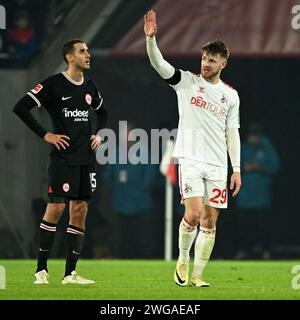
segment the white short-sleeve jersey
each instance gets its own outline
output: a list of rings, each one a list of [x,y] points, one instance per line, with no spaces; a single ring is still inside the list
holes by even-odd
[[[181,74],[181,79],[179,83],[175,85],[171,85],[177,94],[178,100],[179,120],[177,137],[175,146],[173,156],[177,158],[186,158],[208,163],[227,168],[227,157],[226,132],[227,128],[240,128],[239,111],[239,97],[237,91],[221,80],[216,84],[212,84],[204,79],[201,75],[196,75],[189,72],[180,70]]]

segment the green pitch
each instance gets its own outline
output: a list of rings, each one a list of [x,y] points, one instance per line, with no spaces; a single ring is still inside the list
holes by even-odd
[[[177,300],[218,299],[300,299],[300,291],[292,288],[292,278],[297,275],[291,273],[293,266],[300,265],[300,261],[274,261],[270,262],[250,261],[211,261],[206,270],[204,279],[213,285],[208,288],[180,287],[174,284],[173,277],[175,262],[133,260],[129,261],[113,260],[80,260],[78,265],[77,272],[88,278],[95,280],[96,284],[91,286],[69,285],[65,286],[60,284],[61,279],[64,269],[64,260],[50,260],[48,265],[50,277],[50,285],[37,286],[33,284],[33,274],[35,270],[35,260],[0,260],[0,264],[6,268],[6,289],[0,289],[0,300],[7,299],[63,299],[91,299],[102,300],[109,299],[113,300],[134,299],[142,300],[161,299]],[[296,282],[300,283],[299,278]]]

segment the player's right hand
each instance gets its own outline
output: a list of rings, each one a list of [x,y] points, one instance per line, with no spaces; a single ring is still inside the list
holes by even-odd
[[[59,150],[61,150],[61,148],[65,150],[69,145],[70,144],[66,141],[71,139],[69,137],[65,135],[55,134],[49,132],[48,131],[44,137],[44,140],[51,144],[55,145],[55,147]]]
[[[144,14],[144,31],[146,36],[152,37],[156,34],[157,30],[156,17],[156,11],[155,13],[152,9],[150,12],[149,10],[145,16]]]

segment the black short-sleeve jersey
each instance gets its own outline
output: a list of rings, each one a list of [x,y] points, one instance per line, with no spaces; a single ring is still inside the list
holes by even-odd
[[[58,163],[70,165],[86,165],[95,162],[95,154],[91,147],[91,143],[90,139],[92,134],[90,115],[90,110],[97,110],[101,107],[103,100],[98,90],[92,80],[84,78],[82,82],[76,82],[70,78],[64,72],[51,76],[36,86],[27,93],[36,103],[38,107],[43,106],[49,114],[53,125],[54,133],[66,135],[70,137],[69,146],[66,150],[58,150],[53,146],[51,154],[51,163]]]

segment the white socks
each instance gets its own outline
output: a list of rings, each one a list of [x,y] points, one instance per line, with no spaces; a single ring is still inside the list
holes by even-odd
[[[205,267],[209,259],[214,246],[215,240],[215,238],[216,228],[212,229],[205,228],[200,226],[200,230],[195,244],[194,266],[193,272],[193,276],[200,277],[202,277],[202,274]]]
[[[189,225],[183,218],[180,224],[179,229],[179,261],[185,262],[189,261],[190,257],[189,258],[189,253],[194,240],[197,233],[197,225],[193,226]]]

